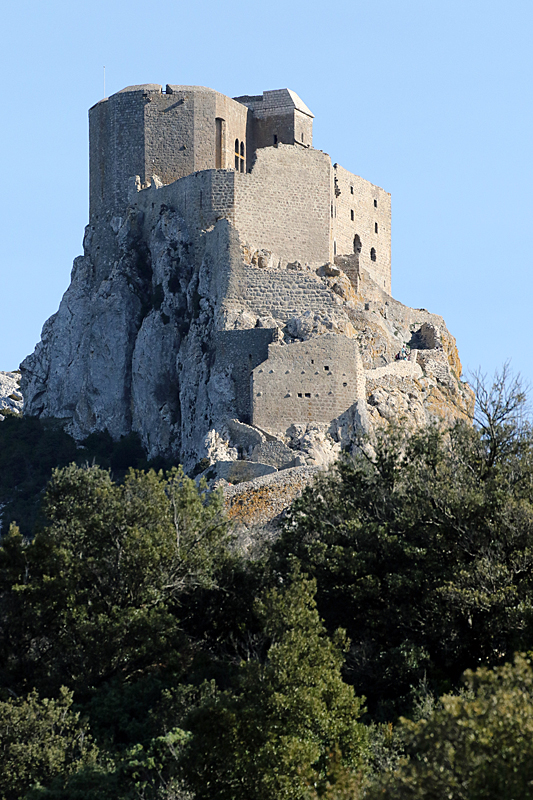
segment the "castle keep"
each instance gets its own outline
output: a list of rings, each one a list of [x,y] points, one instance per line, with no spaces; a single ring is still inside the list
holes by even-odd
[[[351,449],[361,429],[368,430],[399,417],[417,426],[439,416],[468,416],[472,397],[459,380],[461,369],[454,342],[442,319],[422,309],[409,309],[391,298],[390,194],[332,162],[329,155],[313,147],[313,113],[291,89],[281,89],[232,99],[205,87],[149,84],[129,87],[93,105],[89,113],[90,151],[90,216],[84,239],[84,255],[75,259],[70,285],[56,314],[44,324],[41,342],[21,366],[25,414],[63,420],[68,431],[81,440],[95,431],[108,430],[114,440],[136,431],[149,455],[179,460],[187,470],[209,470],[233,483],[291,467],[306,469],[333,462],[342,448]],[[410,348],[409,360],[396,359]]]
[[[147,84],[129,87],[95,105],[90,111],[90,218],[93,223],[122,213],[130,200],[135,176],[139,179],[136,188],[174,184],[172,194],[183,212],[194,216],[205,229],[223,217],[231,222],[244,241],[269,251],[286,263],[297,260],[316,267],[332,261],[338,254],[357,254],[359,263],[389,294],[391,289],[390,194],[333,163],[327,154],[312,148],[312,113],[296,94],[288,89],[265,91],[263,95],[229,98],[207,87],[185,86]]]

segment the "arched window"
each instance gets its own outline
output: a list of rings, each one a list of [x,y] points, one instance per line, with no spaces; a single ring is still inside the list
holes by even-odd
[[[360,254],[362,246],[360,236],[357,234],[355,234],[353,244],[354,253],[359,254]]]
[[[245,147],[244,142],[240,142],[240,171],[243,172],[245,171]]]
[[[371,248],[370,255],[372,261],[375,262],[377,257],[376,256],[376,252],[375,248]]]

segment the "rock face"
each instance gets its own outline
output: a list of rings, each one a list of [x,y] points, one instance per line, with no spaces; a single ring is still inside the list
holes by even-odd
[[[288,467],[326,465],[351,446],[357,433],[402,417],[412,426],[437,418],[467,417],[472,411],[472,392],[460,380],[461,367],[454,340],[441,317],[402,305],[379,288],[361,269],[356,289],[343,271],[341,259],[317,269],[281,264],[275,259],[249,257],[250,248],[226,219],[206,231],[189,231],[178,211],[162,202],[156,207],[140,198],[113,226],[87,228],[84,256],[75,259],[71,283],[56,314],[46,322],[37,349],[21,365],[26,414],[63,419],[69,432],[79,439],[106,427],[114,438],[136,430],[152,458],[159,455],[183,461],[186,469],[213,466],[216,476],[234,483]],[[291,364],[303,348],[331,342],[345,343],[340,352],[355,353],[345,365],[330,347],[332,362],[306,378],[310,388],[355,369],[351,394],[328,418],[326,388],[319,399],[290,396],[293,420],[271,418],[268,430],[254,424],[256,402],[249,384],[259,370],[264,374],[268,393],[269,364]],[[299,300],[286,304],[289,285],[300,287]],[[307,309],[307,295],[321,298],[321,310]],[[250,286],[263,284],[270,297],[267,305],[261,292],[250,292]],[[249,275],[239,303],[239,279],[245,269]],[[226,462],[247,461],[237,470]],[[395,359],[404,346],[405,360]],[[313,414],[307,419],[302,400]],[[279,376],[272,390],[279,391]],[[151,190],[149,200],[161,191]]]
[[[17,414],[21,414],[23,409],[23,397],[20,388],[20,384],[21,376],[19,372],[0,372],[0,422],[6,417],[1,411],[8,412]]]

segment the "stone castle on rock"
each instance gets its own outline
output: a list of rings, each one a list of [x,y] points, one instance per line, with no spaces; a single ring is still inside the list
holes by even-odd
[[[205,87],[146,84],[126,88],[90,109],[90,217],[84,240],[84,256],[75,259],[71,283],[56,314],[44,325],[41,343],[22,365],[22,386],[27,414],[62,419],[77,439],[106,428],[116,438],[136,430],[150,454],[180,459],[187,469],[204,469],[233,482],[291,467],[328,464],[363,431],[397,417],[417,426],[436,416],[468,416],[472,401],[470,390],[460,382],[461,368],[454,342],[442,319],[424,310],[407,308],[391,298],[390,194],[332,162],[329,155],[312,147],[312,112],[292,90],[284,89],[231,99]],[[403,347],[410,357],[396,360]]]

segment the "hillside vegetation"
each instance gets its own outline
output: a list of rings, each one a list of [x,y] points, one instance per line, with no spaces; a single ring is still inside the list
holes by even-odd
[[[101,466],[86,459],[55,429],[44,430],[33,420],[6,419],[0,426],[4,443],[1,488],[42,507],[25,520],[26,536],[13,521],[0,542],[0,796],[6,800],[45,798],[164,798],[210,800],[338,800],[366,798],[528,798],[532,796],[533,668],[528,654],[533,648],[533,431],[524,416],[525,397],[518,384],[501,375],[489,389],[478,386],[479,419],[473,427],[461,421],[446,430],[430,427],[410,435],[395,426],[325,473],[293,504],[277,540],[259,560],[243,559],[226,518],[221,496],[188,478],[180,468],[139,470],[141,454],[132,448],[134,469],[126,471],[128,455]],[[18,474],[8,456],[18,440],[21,464]],[[42,492],[55,457],[56,467]]]

